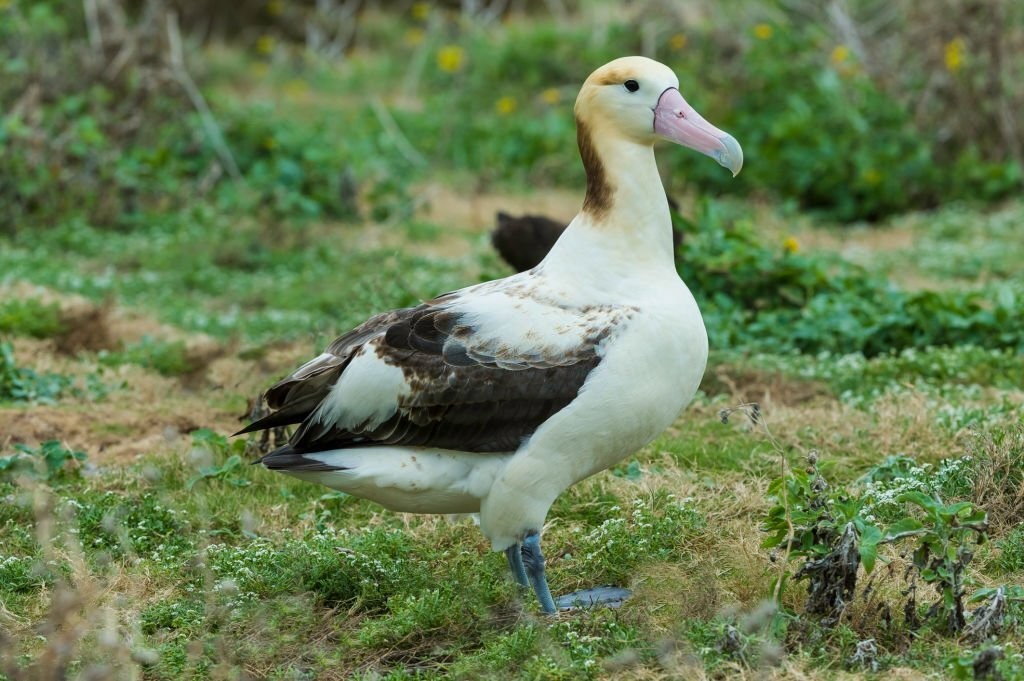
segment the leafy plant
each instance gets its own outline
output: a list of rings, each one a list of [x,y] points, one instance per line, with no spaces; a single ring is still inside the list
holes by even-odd
[[[69,503],[75,510],[78,534],[83,546],[92,551],[102,551],[108,555],[119,556],[134,553],[175,565],[182,551],[194,549],[194,537],[189,535],[190,523],[183,515],[180,509],[172,508],[155,494],[150,493],[140,494],[111,491],[86,490]]]
[[[358,598],[362,607],[369,609],[381,608],[397,593],[422,592],[431,582],[422,566],[406,558],[411,548],[407,536],[399,530],[376,528],[355,534],[330,528],[277,542],[258,537],[242,546],[213,544],[208,547],[210,567],[217,578],[234,580],[237,587],[236,602],[243,603],[284,593],[310,591],[321,601],[351,606]]]
[[[1016,679],[1024,676],[1024,655],[1017,651],[1011,646],[990,645],[975,649],[969,649],[948,659],[946,667],[952,678],[962,681],[974,681],[985,679],[996,681],[1003,679]]]
[[[49,440],[35,447],[19,443],[13,445],[14,454],[6,457],[0,457],[0,479],[18,473],[22,473],[47,480],[59,477],[76,468],[67,466],[73,462],[83,462],[87,458],[84,452],[68,449],[58,440]]]
[[[233,186],[225,185],[220,191],[221,199],[230,204],[239,202],[250,206],[254,198],[258,206],[269,210],[272,219],[321,218],[352,218],[357,215],[356,196],[357,186],[348,157],[351,152],[344,145],[344,137],[334,137],[321,120],[299,125],[266,104],[226,110],[226,137],[246,178],[249,190],[254,191],[257,196],[250,198]]]
[[[964,631],[968,637],[977,641],[987,640],[1004,630],[1009,624],[1021,622],[1024,612],[1024,586],[1017,585],[980,588],[969,598],[970,602],[982,604],[972,611]]]
[[[203,480],[222,480],[233,486],[242,487],[250,485],[251,481],[238,475],[246,468],[241,456],[245,452],[246,444],[245,439],[237,439],[229,441],[227,437],[207,428],[201,428],[192,432],[192,438],[193,448],[207,452],[218,458],[228,457],[220,463],[201,466],[195,476],[189,479],[186,485],[186,489],[192,489],[195,484]]]
[[[915,506],[923,512],[924,521],[909,516],[891,525],[885,532],[885,541],[889,542],[908,538],[915,538],[912,556],[913,564],[920,579],[934,587],[940,593],[940,599],[931,606],[927,614],[929,618],[935,617],[951,632],[959,632],[966,623],[963,606],[967,566],[973,558],[974,552],[972,545],[981,545],[986,539],[987,521],[985,511],[974,509],[972,502],[965,501],[946,505],[941,499],[919,492],[907,492],[900,496],[899,501]]]
[[[250,486],[251,481],[244,478],[237,477],[237,473],[245,469],[240,455],[234,454],[221,464],[201,467],[197,475],[191,478],[186,484],[186,489],[191,489],[198,481],[205,480],[219,479],[237,487]]]
[[[933,130],[916,122],[906,93],[884,89],[887,81],[871,71],[848,45],[837,44],[827,26],[782,7],[777,21],[759,25],[747,41],[723,41],[714,29],[699,30],[693,39],[698,61],[716,64],[716,68],[696,69],[689,80],[702,91],[725,94],[710,103],[705,114],[740,140],[749,159],[754,159],[735,182],[706,165],[695,165],[688,178],[706,188],[726,191],[766,189],[807,209],[840,221],[871,220],[913,208],[926,208],[950,198],[998,198],[1019,189],[1023,170],[1012,160],[984,160],[966,139],[948,149],[948,141],[935,137]],[[914,90],[921,85],[904,82],[903,88]],[[937,76],[921,74],[921,83]]]
[[[0,343],[0,401],[51,403],[55,402],[73,382],[69,377],[53,373],[41,373],[29,368],[17,366],[12,345],[6,341]]]
[[[876,485],[904,479],[888,477],[894,470],[909,477],[924,470],[892,457],[863,479],[875,480],[855,492],[831,488],[817,470],[817,454],[810,455],[807,470],[789,470],[770,484],[768,493],[776,501],[766,515],[762,527],[769,535],[761,544],[766,548],[783,548],[787,559],[804,561],[794,577],[809,579],[808,613],[824,615],[826,624],[837,621],[855,595],[860,565],[868,573],[873,572],[880,546],[897,543],[912,555],[913,577],[933,587],[940,596],[924,616],[953,634],[965,628],[964,597],[969,579],[966,571],[974,555],[974,547],[986,541],[987,517],[969,501],[945,503],[926,482],[898,494],[894,499],[897,517],[883,531],[875,514],[882,495]],[[916,626],[916,586],[908,589],[908,624]],[[787,568],[784,564],[778,587],[784,588]]]
[[[889,282],[833,255],[805,254],[763,244],[749,221],[727,213],[724,208],[706,199],[699,202],[692,219],[678,215],[673,219],[686,235],[678,261],[680,275],[700,302],[709,334],[720,346],[754,348],[771,352],[833,353],[842,354],[858,352],[867,357],[897,353],[906,348],[922,349],[934,346],[974,345],[979,348],[1003,348],[1018,351],[1024,347],[1024,318],[1016,312],[1018,295],[1013,288],[1003,287],[991,297],[984,291],[905,292],[893,287]]]
[[[662,491],[648,499],[636,499],[626,510],[616,504],[608,508],[609,517],[579,539],[571,560],[584,566],[578,569],[589,574],[601,574],[611,581],[624,579],[632,569],[647,562],[668,560],[679,555],[685,548],[687,539],[704,527],[705,520],[689,500],[678,500],[673,496]]]
[[[882,532],[861,514],[864,501],[841,490],[833,490],[819,473],[817,466],[817,454],[810,454],[806,469],[789,470],[769,485],[768,495],[776,501],[765,517],[761,528],[769,535],[762,543],[762,547],[772,549],[781,548],[789,560],[799,559],[804,561],[793,578],[809,580],[808,612],[826,616],[826,621],[837,621],[855,594],[858,568],[862,563],[867,573],[873,569]],[[778,590],[784,589],[787,575],[784,571],[779,579]]]
[[[182,630],[190,632],[203,623],[205,614],[202,602],[194,599],[169,601],[161,601],[150,606],[143,611],[140,617],[140,627],[143,633],[152,634],[160,630]]]

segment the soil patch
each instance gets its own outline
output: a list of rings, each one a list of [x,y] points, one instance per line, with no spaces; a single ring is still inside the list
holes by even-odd
[[[728,394],[737,403],[757,403],[763,407],[800,405],[830,395],[829,389],[822,383],[788,376],[780,372],[770,372],[724,365],[720,365],[706,372],[700,387],[708,395]]]

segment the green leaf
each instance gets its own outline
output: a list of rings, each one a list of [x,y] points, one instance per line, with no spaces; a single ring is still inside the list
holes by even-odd
[[[949,520],[958,515],[964,510],[972,508],[973,504],[968,501],[964,501],[945,506],[940,506],[938,509],[939,514],[945,519]]]
[[[880,530],[876,527],[872,525],[866,525],[860,535],[859,550],[861,563],[862,563],[866,572],[870,573],[873,569],[877,555],[877,545],[883,536]]]
[[[903,503],[912,503],[936,516],[941,506],[940,503],[930,496],[918,491],[909,491],[901,494],[897,497],[897,501]]]
[[[908,536],[919,535],[924,525],[915,518],[906,517],[888,527],[884,536],[884,540],[888,542]]]

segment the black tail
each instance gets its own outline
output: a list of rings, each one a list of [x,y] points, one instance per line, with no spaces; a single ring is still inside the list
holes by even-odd
[[[319,397],[311,394],[308,398],[296,401],[270,414],[256,420],[234,434],[235,436],[267,429],[301,423],[319,405]]]
[[[344,470],[343,467],[333,466],[314,459],[308,458],[301,452],[296,451],[291,444],[285,444],[252,463],[261,463],[268,469],[290,472],[295,471],[306,471],[310,472]]]

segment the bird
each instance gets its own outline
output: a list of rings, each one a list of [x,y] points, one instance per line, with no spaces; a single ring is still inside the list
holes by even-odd
[[[505,263],[519,273],[528,270],[539,264],[552,248],[566,228],[566,223],[538,214],[513,215],[499,210],[495,215],[496,227],[491,233],[491,244]]]
[[[502,259],[517,272],[528,270],[540,263],[568,225],[544,215],[530,214],[515,216],[499,210],[495,215],[496,227],[491,233],[491,243]],[[682,243],[682,232],[672,229],[673,249],[675,253]],[[670,197],[666,197],[671,211],[678,211],[678,204]]]
[[[434,514],[479,513],[479,526],[494,552],[504,552],[513,577],[526,593],[532,589],[543,614],[576,607],[620,604],[630,593],[624,588],[582,590],[554,600],[548,584],[540,536],[553,501],[570,486],[614,465],[648,443],[673,422],[695,394],[706,367],[709,342],[698,304],[674,268],[669,207],[655,162],[654,143],[663,138],[709,156],[736,175],[743,165],[742,149],[736,139],[705,121],[681,95],[677,76],[668,66],[642,56],[621,57],[596,69],[584,82],[574,105],[579,152],[587,174],[582,208],[541,262],[528,271],[445,293],[418,305],[379,313],[332,342],[324,351],[269,388],[264,396],[270,412],[235,435],[296,424],[288,442],[256,460],[268,469],[368,499],[395,511]]]

